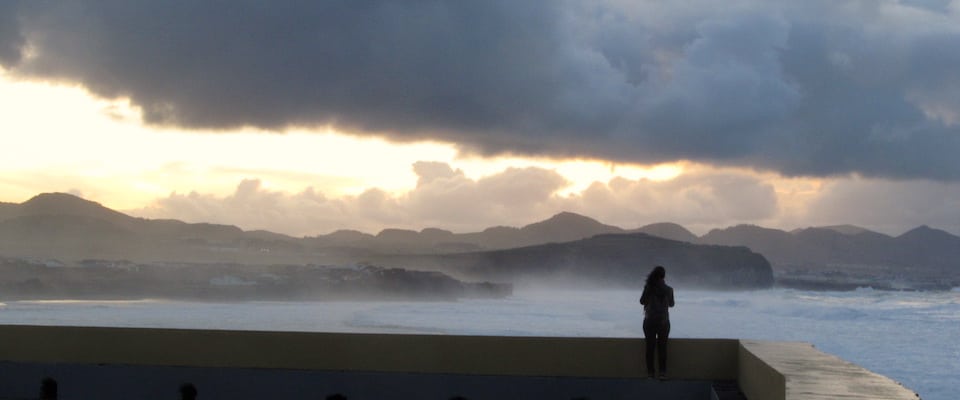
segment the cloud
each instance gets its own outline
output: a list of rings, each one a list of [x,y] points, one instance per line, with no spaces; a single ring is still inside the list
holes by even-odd
[[[173,193],[144,209],[129,211],[130,214],[148,218],[170,218],[183,220],[189,222],[203,222],[236,225],[246,229],[263,229],[277,232],[297,235],[348,226],[347,222],[357,210],[367,206],[370,201],[365,198],[357,201],[351,209],[344,201],[329,198],[309,188],[299,193],[292,194],[266,189],[258,179],[248,179],[240,182],[233,194],[223,197],[195,192],[184,194]]]
[[[555,171],[538,168],[509,168],[499,173],[477,179],[470,179],[460,170],[452,170],[447,164],[418,162],[413,166],[420,179],[416,188],[402,196],[401,204],[420,226],[452,227],[462,229],[480,229],[495,225],[514,225],[519,221],[529,220],[533,216],[548,216],[556,212],[558,199],[555,193],[567,185],[568,181]],[[428,171],[434,172],[444,170],[442,178],[426,179],[424,174]]]
[[[263,3],[257,2],[128,1],[4,2],[0,9],[0,64],[19,76],[75,81],[102,97],[129,97],[150,124],[227,129],[249,126],[278,130],[295,126],[331,125],[346,131],[382,135],[398,140],[435,139],[459,144],[465,151],[558,156],[578,156],[645,163],[680,160],[763,169],[794,176],[858,176],[960,181],[960,46],[960,9],[955,2],[917,0],[905,1],[710,2],[570,1],[397,2],[385,0]]]
[[[224,197],[194,192],[183,194],[173,193],[145,208],[128,212],[142,217],[179,219],[191,222],[208,222],[237,225],[245,229],[263,229],[296,235],[315,235],[341,229],[353,229],[374,233],[385,228],[423,229],[429,226],[466,231],[497,225],[513,225],[537,216],[547,217],[559,211],[555,192],[567,184],[566,180],[553,171],[536,168],[511,168],[494,175],[477,179],[469,179],[459,170],[453,170],[448,164],[433,162],[418,162],[413,167],[419,178],[419,185],[409,192],[394,194],[373,187],[356,196],[329,197],[310,187],[296,194],[266,189],[259,179],[244,179],[236,188],[233,194]]]
[[[960,234],[960,184],[929,181],[891,181],[879,179],[851,178],[790,182],[771,174],[757,174],[746,170],[691,167],[675,179],[662,181],[616,177],[607,182],[596,182],[581,191],[562,195],[569,182],[555,171],[541,168],[509,168],[488,176],[472,178],[444,163],[420,161],[412,166],[419,179],[418,185],[407,192],[391,193],[374,187],[356,196],[329,197],[310,187],[296,194],[266,189],[257,178],[242,180],[230,196],[217,196],[199,193],[173,194],[157,200],[151,207],[129,213],[150,218],[173,218],[193,222],[211,222],[237,225],[245,229],[263,229],[295,235],[317,235],[340,229],[355,229],[374,234],[385,228],[419,229],[434,227],[461,232],[476,231],[496,225],[519,226],[541,220],[562,211],[573,211],[626,229],[657,222],[675,222],[701,234],[713,228],[749,223],[788,230],[811,226],[853,224],[895,235],[923,224]]]
[[[829,182],[825,185],[816,199],[809,204],[807,214],[802,218],[810,225],[828,225],[846,223],[863,226],[893,235],[899,235],[907,230],[920,225],[926,225],[960,234],[960,184],[925,181],[893,182],[872,179],[846,179]]]
[[[221,197],[202,193],[174,194],[158,200],[152,206],[130,213],[148,218],[173,218],[193,222],[211,222],[237,225],[247,229],[263,229],[296,235],[312,235],[326,233],[339,229],[354,229],[374,233],[385,228],[421,229],[435,227],[462,232],[475,231],[496,225],[517,226],[542,220],[562,211],[573,211],[630,229],[654,222],[671,221],[695,227],[764,220],[776,215],[779,206],[772,185],[746,172],[698,172],[669,181],[631,180],[618,177],[606,183],[596,182],[582,192],[566,195],[557,194],[570,183],[555,171],[541,168],[508,168],[495,174],[474,179],[444,163],[419,161],[412,166],[419,178],[419,184],[408,192],[392,194],[374,187],[356,196],[329,197],[310,188],[298,193],[288,193],[266,189],[258,179],[243,180],[231,195]]]
[[[19,21],[17,0],[0,2],[0,66],[17,64],[20,60],[25,43],[24,38],[21,32]]]
[[[665,181],[654,181],[645,179],[633,180],[617,177],[606,183],[596,182],[581,193],[569,197],[559,206],[605,221],[616,221],[619,226],[636,227],[655,222],[675,222],[697,231],[729,224],[766,221],[775,218],[780,211],[776,194],[773,185],[750,173],[730,171],[698,171]]]

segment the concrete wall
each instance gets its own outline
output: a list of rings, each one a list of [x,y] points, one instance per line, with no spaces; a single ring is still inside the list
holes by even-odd
[[[364,378],[401,382],[424,381],[426,375],[442,375],[442,380],[420,386],[446,385],[459,380],[461,386],[482,387],[477,377],[531,377],[551,379],[564,378],[565,385],[578,380],[607,379],[594,387],[646,393],[666,388],[655,381],[635,379],[645,376],[642,338],[569,338],[315,333],[25,326],[0,326],[0,363],[6,374],[24,373],[29,385],[38,385],[36,377],[44,371],[60,371],[82,381],[87,377],[108,377],[126,371],[132,376],[164,375],[168,380],[200,374],[213,383],[229,369],[232,378],[256,375],[262,377],[282,371],[294,371],[271,379],[280,387],[308,377],[357,382],[355,390],[362,390]],[[674,388],[686,383],[737,380],[750,400],[887,399],[916,399],[915,393],[889,379],[817,350],[805,343],[741,341],[730,339],[671,339],[669,347],[669,370]],[[695,399],[700,388],[682,388]],[[530,378],[515,386],[533,387]],[[510,398],[531,398],[522,393]],[[314,385],[317,391],[330,389]]]
[[[17,346],[0,346],[0,360],[51,363],[90,363],[171,366],[256,368],[505,375],[633,378],[645,376],[643,339],[412,335],[273,332],[24,326],[0,326],[0,343],[17,343]],[[738,342],[730,339],[672,339],[669,350],[670,371],[674,378],[710,380],[736,379]]]
[[[738,383],[745,394],[749,399],[786,400],[786,377],[780,372],[751,351],[749,347],[740,344],[738,354]]]
[[[885,376],[874,373],[862,367],[816,349],[810,343],[794,342],[741,341],[740,376],[740,385],[750,399],[820,400],[915,400],[920,397],[914,392]]]
[[[179,398],[177,392],[182,383],[190,382],[197,389],[201,400],[323,399],[335,393],[343,394],[350,400],[445,400],[460,396],[473,400],[495,399],[500,400],[566,400],[579,398],[621,400],[647,399],[704,400],[710,397],[711,382],[675,380],[664,382],[649,379],[540,377],[382,372],[367,372],[230,368],[174,367],[79,364],[29,364],[0,362],[0,399],[36,399],[41,379],[48,376],[56,379],[59,391],[59,400],[170,400]]]

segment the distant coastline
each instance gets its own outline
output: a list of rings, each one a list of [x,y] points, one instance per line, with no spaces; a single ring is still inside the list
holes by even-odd
[[[728,290],[787,287],[809,290],[852,290],[862,286],[885,290],[949,290],[960,285],[960,237],[924,226],[894,237],[847,225],[800,229],[789,232],[744,224],[696,236],[678,224],[658,223],[628,230],[568,212],[522,227],[492,227],[480,232],[458,233],[429,227],[420,231],[387,229],[376,235],[353,231],[339,231],[326,235],[298,238],[265,231],[245,231],[235,226],[135,218],[68,194],[47,192],[20,204],[0,203],[0,258],[13,261],[0,273],[2,296],[66,292],[89,296],[134,296],[157,291],[180,297],[209,298],[250,296],[254,298],[342,297],[449,298],[478,295],[503,296],[509,286],[519,283],[558,284],[637,288],[652,265],[667,265],[672,282],[688,287]],[[360,266],[368,266],[367,275],[350,282],[339,277]],[[417,287],[434,293],[414,293]]]
[[[86,260],[78,265],[5,258],[0,261],[0,300],[40,300],[63,299],[90,300],[137,300],[147,298],[201,301],[324,301],[359,300],[418,300],[451,301],[464,298],[503,298],[513,293],[513,285],[506,283],[480,282],[464,282],[438,272],[412,271],[368,265],[347,266],[295,265],[254,266],[223,263],[217,264],[139,264],[126,261]]]

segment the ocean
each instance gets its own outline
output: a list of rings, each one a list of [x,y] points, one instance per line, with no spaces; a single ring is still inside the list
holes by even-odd
[[[0,324],[183,328],[341,332],[600,337],[642,337],[642,309],[638,303],[639,291],[618,290],[568,290],[520,288],[507,299],[470,299],[453,302],[262,302],[212,303],[157,300],[122,301],[11,301],[0,304]],[[671,311],[672,337],[695,338],[734,338],[787,341],[803,341],[903,383],[926,400],[954,400],[960,385],[960,292],[902,292],[867,290],[844,292],[821,292],[780,289],[739,292],[696,291],[676,288],[677,306]]]

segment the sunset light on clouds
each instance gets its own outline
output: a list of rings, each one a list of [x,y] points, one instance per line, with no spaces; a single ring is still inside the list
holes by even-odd
[[[69,192],[136,216],[229,224],[296,235],[316,235],[346,228],[374,233],[385,228],[477,230],[496,225],[521,226],[569,210],[627,229],[669,220],[702,234],[712,228],[747,223],[784,229],[850,223],[895,235],[922,224],[960,234],[960,46],[959,2],[740,2],[724,8],[710,2],[672,3],[597,0],[590,2],[369,3],[236,4],[229,14],[208,3],[96,2],[45,3],[16,1],[0,3],[0,131],[6,152],[0,162],[0,202],[22,202],[42,192]]]
[[[227,215],[168,215],[156,204],[158,199],[192,194],[212,202],[251,189],[275,197],[307,190],[333,197],[356,196],[373,189],[400,196],[416,187],[419,179],[413,164],[423,159],[456,165],[464,179],[478,179],[502,173],[508,168],[533,168],[554,171],[563,177],[563,185],[556,188],[557,195],[574,195],[597,181],[607,181],[615,177],[658,180],[671,179],[681,172],[681,165],[660,165],[649,167],[585,160],[558,160],[516,157],[481,157],[459,156],[453,145],[429,142],[392,143],[382,139],[351,136],[328,129],[275,132],[246,129],[227,131],[191,131],[142,125],[139,110],[124,99],[111,101],[95,98],[79,87],[39,82],[16,82],[5,76],[0,85],[3,95],[1,106],[10,116],[0,123],[3,132],[18,132],[13,143],[17,149],[47,149],[41,152],[15,151],[4,157],[1,184],[8,201],[24,201],[41,192],[70,192],[134,214],[204,221],[212,217],[222,218],[221,223],[238,223]],[[284,226],[263,221],[261,226],[285,232]],[[343,226],[351,226],[350,220],[343,220]]]

